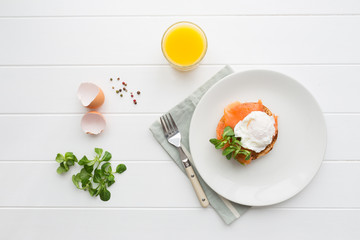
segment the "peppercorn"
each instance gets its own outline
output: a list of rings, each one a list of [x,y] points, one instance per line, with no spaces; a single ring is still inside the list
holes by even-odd
[[[123,97],[123,94],[120,94],[120,97]]]
[[[139,91],[137,91],[137,93],[139,96],[141,92]]]
[[[119,92],[119,90],[116,90],[117,95]]]
[[[118,82],[120,79],[121,78],[117,78]]]
[[[112,86],[112,89],[114,89],[114,86]]]
[[[133,98],[134,97],[131,93],[131,98]]]
[[[110,78],[110,82],[111,81],[114,79]]]

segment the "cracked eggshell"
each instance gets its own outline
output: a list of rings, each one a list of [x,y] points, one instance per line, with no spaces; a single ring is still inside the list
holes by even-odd
[[[103,92],[100,87],[92,83],[88,82],[85,82],[80,84],[77,95],[81,102],[83,106],[89,108],[94,109],[98,108],[104,103],[105,97]]]
[[[83,115],[81,122],[81,127],[83,131],[87,134],[96,135],[100,133],[104,130],[106,126],[106,122],[104,116],[100,113],[96,111],[91,111]]]

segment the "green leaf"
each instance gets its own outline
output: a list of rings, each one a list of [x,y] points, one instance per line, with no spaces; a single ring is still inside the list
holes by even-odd
[[[65,160],[74,160],[74,156],[75,157],[73,153],[71,152],[66,152],[65,155]]]
[[[69,168],[66,162],[64,162],[59,165],[62,166],[67,172],[69,169]]]
[[[81,181],[89,179],[92,175],[85,170],[85,168],[81,169],[81,170],[79,174],[79,177]]]
[[[127,167],[123,164],[119,164],[116,168],[116,173],[119,173],[120,174],[127,170]]]
[[[92,166],[84,165],[84,169],[89,173],[91,174],[93,172],[93,168],[94,168],[92,164]]]
[[[72,180],[75,186],[79,189],[81,189],[79,185],[79,182],[80,180],[77,175],[79,174],[76,175],[73,175],[72,178]]]
[[[234,158],[236,158],[236,156],[240,153],[241,149],[237,149],[233,154]]]
[[[60,163],[64,162],[65,158],[62,154],[58,153],[56,157],[56,161],[59,163]]]
[[[57,169],[57,173],[60,174],[67,172],[67,171],[63,166],[59,166]]]
[[[110,153],[107,151],[105,151],[104,155],[101,160],[102,161],[110,161],[110,160],[112,157],[111,153]]]
[[[78,164],[82,166],[83,165],[85,165],[89,163],[90,162],[86,156],[84,156],[79,160]]]
[[[227,142],[225,141],[220,142],[218,145],[215,146],[216,149],[220,149],[224,147]]]
[[[92,188],[93,186],[91,180],[89,180],[87,184],[86,182],[86,190],[88,190]]]
[[[112,172],[111,163],[107,162],[108,163],[104,163],[101,167],[101,171],[103,175],[104,173],[104,175]]]
[[[95,148],[95,151],[99,158],[101,157],[103,150],[104,149],[99,148]]]
[[[89,179],[84,179],[82,180],[81,181],[82,187],[83,189],[87,189],[88,188],[88,184],[91,183]]]
[[[216,145],[220,144],[221,140],[219,140],[215,138],[211,139],[209,141],[216,146]]]
[[[103,201],[108,201],[111,197],[111,193],[107,190],[106,186],[105,188],[104,186],[100,192],[100,199]]]
[[[223,137],[229,136],[230,137],[234,136],[234,132],[232,128],[229,126],[225,127],[225,128],[223,132]]]
[[[234,150],[234,151],[239,149],[239,147],[235,145],[229,145],[228,149],[229,148]]]
[[[251,156],[251,155],[250,151],[242,149],[239,151],[239,154],[241,154],[245,155],[245,160],[249,160]]]
[[[230,154],[226,155],[226,157],[229,161],[231,159],[232,155],[232,153],[228,153]]]
[[[107,184],[109,188],[114,182],[115,184],[115,178],[113,174],[110,174],[107,178]]]
[[[74,155],[73,152],[66,152],[65,154],[65,158],[70,158]]]
[[[94,196],[96,193],[96,189],[95,189],[91,187],[88,189],[88,190],[91,196]]]
[[[222,154],[226,156],[231,153],[235,151],[233,148],[229,147],[228,147],[224,149],[222,153]]]
[[[98,196],[102,190],[103,186],[104,185],[99,185],[97,189],[94,190],[96,190],[95,195],[96,196]]]
[[[115,183],[115,181],[108,181],[107,184],[108,188],[109,187]]]
[[[112,174],[110,174],[107,178],[108,181],[114,181],[115,180],[115,176]]]
[[[241,146],[241,142],[239,140],[235,140],[233,143]]]
[[[92,166],[96,163],[98,159],[97,158],[93,159],[95,160],[89,161],[89,163],[85,164],[88,166]]]
[[[67,160],[66,163],[68,166],[73,166],[74,164],[74,160]]]
[[[100,183],[102,179],[101,175],[101,171],[98,169],[96,169],[94,173],[93,182],[96,183]]]

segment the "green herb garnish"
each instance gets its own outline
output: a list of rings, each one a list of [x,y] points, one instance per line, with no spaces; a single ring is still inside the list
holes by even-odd
[[[99,148],[95,148],[96,155],[94,159],[90,160],[85,156],[78,161],[75,155],[71,152],[67,152],[64,157],[60,152],[56,157],[56,161],[61,164],[60,165],[57,170],[57,174],[62,174],[68,171],[70,166],[73,166],[76,162],[83,167],[80,172],[72,176],[72,180],[75,186],[79,189],[83,190],[88,191],[91,196],[96,196],[100,195],[100,199],[104,201],[108,201],[110,199],[111,195],[107,188],[111,186],[115,182],[115,178],[114,173],[122,174],[128,168],[123,164],[119,164],[116,168],[115,172],[112,171],[111,163],[110,162],[112,155],[106,151],[103,155],[103,149]]]
[[[215,139],[217,138],[210,139],[210,142],[214,145],[216,149],[220,149],[224,148],[222,154],[229,160],[232,158],[236,159],[236,157],[240,154],[246,155],[245,156],[245,160],[249,160],[251,155],[251,152],[242,148],[241,143],[241,138],[236,138],[232,127],[226,126],[223,132],[222,139]],[[228,146],[225,148],[223,147]]]
[[[76,163],[74,162],[78,162],[78,161],[75,155],[71,152],[67,152],[66,154],[65,152],[65,156],[59,153],[57,154],[56,159],[57,162],[61,164],[60,165],[57,169],[57,173],[60,174],[61,174],[68,171],[71,165],[72,166]]]

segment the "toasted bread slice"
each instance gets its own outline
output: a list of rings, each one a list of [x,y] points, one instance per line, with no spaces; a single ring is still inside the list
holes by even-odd
[[[247,164],[251,163],[251,161],[256,159],[267,154],[268,153],[272,150],[278,136],[278,128],[276,127],[275,130],[276,130],[271,143],[262,151],[258,153],[252,150],[244,148],[245,149],[251,152],[251,154],[250,159],[246,160],[245,159],[245,155],[240,154],[236,157],[237,161],[243,164]],[[222,117],[219,122],[216,130],[218,139],[222,137],[222,135],[223,131],[226,126],[225,125],[224,117]],[[273,116],[272,112],[266,107],[264,105],[262,111],[266,113],[267,115],[272,116]],[[274,114],[275,122],[276,120],[276,125],[277,127],[277,118]]]

